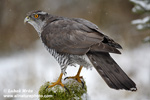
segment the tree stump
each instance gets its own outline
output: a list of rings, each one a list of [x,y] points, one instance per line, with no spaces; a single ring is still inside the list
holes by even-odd
[[[63,83],[67,89],[64,88],[59,85],[53,86],[55,87],[47,88],[47,87],[52,84],[51,82],[47,82],[43,85],[40,87],[39,94],[39,99],[42,100],[88,100],[87,89],[87,87],[83,78],[82,81],[84,82],[84,86],[82,83],[80,83],[73,79],[65,79],[67,80],[63,81]]]

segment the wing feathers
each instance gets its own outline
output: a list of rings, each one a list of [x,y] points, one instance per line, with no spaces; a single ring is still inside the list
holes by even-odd
[[[54,49],[58,52],[72,54],[76,54],[83,55],[87,53],[89,51],[103,52],[107,52],[116,53],[120,54],[119,50],[117,50],[115,45],[117,44],[112,39],[108,38],[99,31],[98,27],[94,24],[86,20],[80,19],[74,19],[64,18],[63,20],[62,16],[60,19],[58,16],[56,21],[53,17],[53,21],[48,21],[51,23],[49,23],[45,26],[41,35],[42,40],[48,48],[50,48]]]
[[[99,43],[97,44],[96,44],[92,46],[91,47],[90,51],[94,51],[99,52],[99,51],[103,52],[107,52],[114,53],[121,54],[121,52],[115,48],[103,43]]]

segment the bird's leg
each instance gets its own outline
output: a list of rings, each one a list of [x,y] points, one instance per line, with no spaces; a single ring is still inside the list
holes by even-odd
[[[71,77],[67,77],[63,80],[67,79],[71,79],[69,78],[76,79],[80,84],[81,82],[84,86],[84,83],[80,80],[82,79],[79,79],[84,77],[80,76],[81,71],[83,67],[84,66],[80,66],[80,67],[76,75]]]
[[[64,85],[61,81],[63,74],[64,73],[61,73],[57,81],[52,83],[52,85],[49,85],[48,88],[50,88],[56,85],[62,85],[60,86],[64,87]]]

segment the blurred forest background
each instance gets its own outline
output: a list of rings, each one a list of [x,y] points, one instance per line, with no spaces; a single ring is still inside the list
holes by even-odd
[[[0,70],[3,72],[0,74],[2,89],[9,88],[20,88],[23,86],[18,83],[24,84],[21,82],[26,82],[23,87],[26,88],[29,83],[28,88],[29,88],[39,82],[38,87],[43,84],[42,78],[46,77],[45,74],[45,70],[49,69],[52,63],[52,66],[56,65],[60,71],[58,64],[54,64],[50,59],[52,59],[48,53],[45,49],[38,37],[37,33],[32,26],[28,24],[24,25],[23,21],[29,11],[36,10],[42,10],[52,14],[61,16],[70,17],[77,17],[86,19],[94,23],[99,27],[102,32],[111,37],[117,42],[122,45],[124,54],[118,57],[117,55],[113,56],[117,59],[117,61],[128,74],[135,80],[139,87],[143,88],[141,91],[135,94],[130,92],[129,93],[121,92],[120,98],[122,97],[125,99],[118,99],[121,100],[148,100],[150,94],[148,89],[149,87],[149,69],[150,65],[148,60],[150,59],[149,50],[150,52],[150,44],[142,42],[145,37],[150,36],[150,29],[141,30],[137,30],[135,25],[132,25],[131,22],[136,19],[142,18],[149,15],[149,13],[141,14],[132,12],[132,8],[134,7],[134,3],[128,0],[0,0]],[[116,98],[119,94],[119,92],[115,92],[107,87],[108,86],[103,86],[104,82],[101,80],[96,84],[102,85],[98,93],[94,94],[96,92],[88,93],[98,98],[105,96],[102,100],[111,100],[106,97],[112,98],[112,100],[117,100]],[[45,78],[46,82],[54,75],[46,76],[50,78]],[[103,93],[105,90],[110,91],[107,96],[107,92]],[[14,100],[14,98],[12,99],[4,98],[4,100]],[[139,73],[144,76],[139,78]],[[10,82],[9,80],[12,75],[14,75]],[[91,100],[96,100],[93,96]],[[37,68],[41,71],[36,72]],[[98,79],[101,77],[97,74]],[[41,67],[47,66],[45,69]],[[143,72],[141,68],[145,68]],[[137,73],[134,69],[138,69]],[[115,97],[113,93],[118,95]],[[9,87],[8,83],[12,85]],[[96,86],[92,88],[97,89]],[[140,98],[136,96],[141,95]],[[93,73],[96,73],[95,69]],[[1,94],[5,94],[2,91]],[[59,73],[54,77],[58,76]],[[144,81],[146,83],[141,83]],[[94,84],[93,82],[89,84]],[[103,88],[105,87],[109,90]],[[24,73],[24,75],[21,74]]]

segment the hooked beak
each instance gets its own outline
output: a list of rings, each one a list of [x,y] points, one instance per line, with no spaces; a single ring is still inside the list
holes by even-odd
[[[24,24],[27,24],[25,23],[30,21],[30,20],[29,16],[26,16],[24,20]]]

